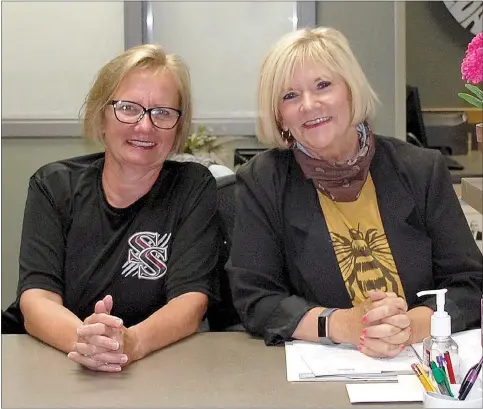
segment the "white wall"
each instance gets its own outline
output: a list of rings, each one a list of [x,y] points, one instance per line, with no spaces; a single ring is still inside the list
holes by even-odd
[[[170,53],[177,53],[187,62],[191,73],[194,111],[194,122],[205,124],[216,134],[251,135],[255,134],[256,98],[259,72],[262,61],[270,46],[284,34],[294,30],[297,26],[296,14],[297,2],[293,1],[276,2],[244,1],[227,1],[223,2],[203,1],[198,2],[188,1],[175,2],[167,1],[157,1],[152,4],[153,20],[153,42],[159,43]]]
[[[192,80],[194,111],[194,119],[256,119],[256,95],[260,65],[270,46],[283,35],[296,27],[293,18],[296,2],[176,2],[162,1],[153,3],[153,40],[163,45],[166,50],[181,55],[190,67]]]
[[[77,119],[80,108],[97,71],[100,67],[117,54],[124,50],[124,4],[120,1],[115,2],[2,2],[2,117],[9,119]]]

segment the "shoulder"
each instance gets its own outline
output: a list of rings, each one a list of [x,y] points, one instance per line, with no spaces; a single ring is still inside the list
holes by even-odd
[[[184,190],[190,191],[195,187],[210,185],[215,186],[216,184],[214,176],[206,166],[195,162],[180,162],[173,160],[165,160],[163,167],[167,174],[166,176],[171,179],[180,187]]]
[[[237,179],[252,180],[264,185],[276,183],[277,186],[284,181],[289,170],[294,160],[293,154],[291,150],[287,149],[272,148],[258,154],[247,163],[241,166],[237,172]]]
[[[32,175],[31,180],[32,181],[43,186],[48,190],[53,192],[68,189],[75,189],[79,181],[83,176],[96,173],[102,167],[104,160],[104,152],[75,157],[49,163],[41,167]]]
[[[267,166],[273,169],[282,169],[288,165],[290,161],[293,156],[292,152],[288,149],[272,148],[259,153],[252,158],[249,162],[245,164],[240,167],[240,171],[257,171],[263,169]]]
[[[435,165],[443,161],[440,152],[434,149],[421,148],[399,139],[376,135],[376,152],[385,156],[393,162],[398,171],[404,173],[411,179],[422,179],[431,178]]]

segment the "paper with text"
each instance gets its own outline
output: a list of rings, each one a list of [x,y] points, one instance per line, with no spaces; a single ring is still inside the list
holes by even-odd
[[[373,358],[365,355],[358,351],[355,347],[347,345],[323,345],[301,341],[294,341],[293,344],[296,350],[315,376],[354,375],[364,376],[368,375],[387,374],[412,374],[411,364],[419,360],[411,347],[407,348],[396,357],[392,358]]]

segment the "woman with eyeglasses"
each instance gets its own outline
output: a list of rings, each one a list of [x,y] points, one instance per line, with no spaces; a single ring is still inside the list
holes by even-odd
[[[124,366],[196,332],[211,300],[215,296],[212,273],[218,258],[218,234],[214,219],[216,207],[216,188],[214,178],[206,167],[195,163],[183,163],[167,160],[168,156],[179,151],[188,136],[192,115],[189,70],[176,55],[166,55],[162,49],[152,44],[131,48],[102,67],[85,101],[84,132],[86,136],[104,142],[105,152],[60,161],[43,166],[30,179],[21,240],[18,300],[26,332],[46,343],[67,353],[69,358],[83,366],[97,371],[118,372]]]

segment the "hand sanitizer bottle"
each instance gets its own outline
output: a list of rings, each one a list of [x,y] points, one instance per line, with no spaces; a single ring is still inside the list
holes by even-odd
[[[426,371],[430,371],[430,361],[437,362],[436,356],[444,355],[446,351],[449,353],[456,382],[461,382],[460,371],[460,366],[459,349],[457,344],[451,336],[451,318],[448,313],[444,310],[445,302],[445,295],[448,289],[421,291],[417,293],[418,297],[425,295],[436,295],[437,309],[431,317],[431,336],[423,339],[423,366]]]

